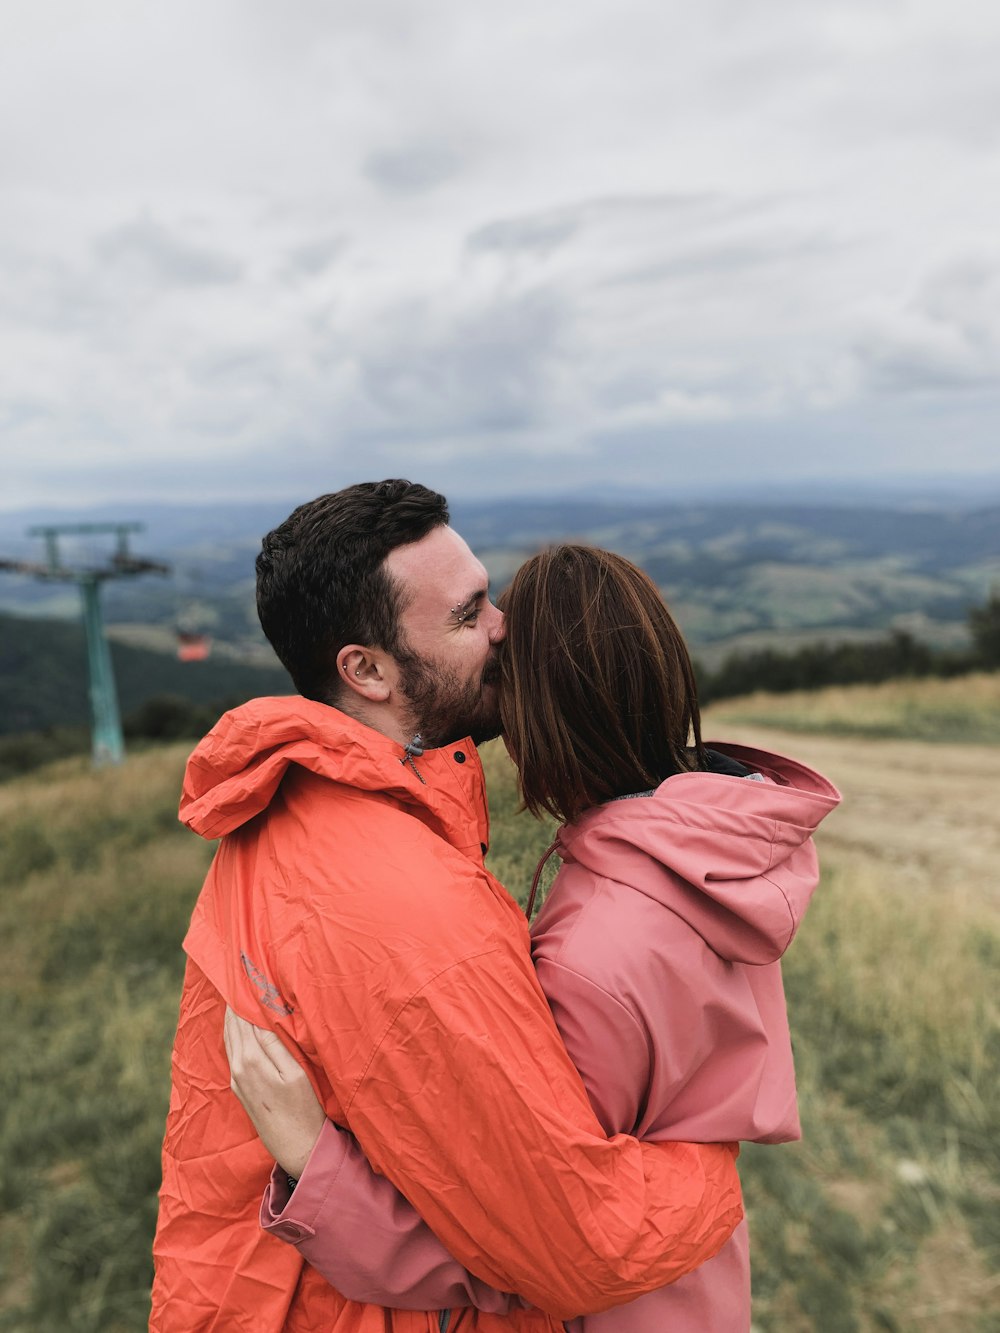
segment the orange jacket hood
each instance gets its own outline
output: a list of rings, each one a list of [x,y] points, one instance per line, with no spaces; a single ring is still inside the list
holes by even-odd
[[[471,739],[408,760],[405,747],[334,708],[299,696],[262,697],[225,714],[193,752],[187,764],[179,811],[181,821],[204,839],[215,839],[234,832],[267,809],[290,767],[295,765],[322,778],[363,791],[378,793],[407,805],[427,807],[438,817],[447,840],[462,851],[469,842],[469,810],[451,791],[420,776],[444,754],[478,766],[478,757]],[[475,849],[485,854],[488,843],[488,816],[484,798],[477,800]]]

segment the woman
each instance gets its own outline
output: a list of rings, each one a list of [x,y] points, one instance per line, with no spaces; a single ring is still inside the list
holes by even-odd
[[[521,566],[506,596],[507,627],[501,696],[504,731],[526,809],[563,821],[555,845],[563,864],[532,929],[533,959],[557,1024],[604,1130],[655,1140],[784,1142],[799,1137],[793,1064],[779,963],[818,881],[811,833],[840,800],[830,782],[794,761],[738,746],[707,747],[702,744],[693,670],[682,638],[652,580],[620,555],[571,544],[544,552]],[[467,1303],[500,1314],[517,1308],[517,1299],[490,1290],[454,1262],[390,1183],[370,1173],[357,1145],[326,1119],[304,1075],[279,1042],[231,1016],[226,1023],[234,1087],[279,1164],[262,1207],[263,1225],[295,1245],[345,1296],[387,1306],[436,1310]],[[716,1257],[682,1280],[614,1310],[573,1321],[573,1333],[744,1333],[750,1326],[749,1248],[745,1222]]]

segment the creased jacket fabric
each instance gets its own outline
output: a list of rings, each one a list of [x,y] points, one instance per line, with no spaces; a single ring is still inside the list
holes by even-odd
[[[812,832],[840,800],[835,787],[802,764],[767,752],[721,743],[710,752],[713,771],[677,774],[649,797],[607,803],[561,830],[556,847],[564,863],[531,932],[535,966],[566,1045],[606,1133],[629,1132],[653,1141],[669,1138],[781,1142],[799,1138],[794,1071],[779,960],[797,929],[819,877]],[[504,1297],[467,1274],[386,1181],[370,1175],[358,1146],[347,1135],[326,1127],[293,1196],[277,1172],[265,1197],[261,1218],[272,1233],[290,1241],[345,1291],[411,1306],[464,1299],[486,1309],[505,1309]],[[719,1254],[696,1271],[623,1307],[572,1322],[572,1333],[746,1333],[750,1326],[749,1245],[744,1223]]]
[[[165,1140],[151,1328],[161,1333],[436,1330],[437,1314],[385,1310],[342,1298],[297,1252],[259,1229],[259,1201],[272,1165],[231,1090],[221,1036],[224,1005],[280,1033],[308,1069],[329,1117],[352,1132],[372,1165],[408,1197],[462,1264],[496,1289],[521,1292],[538,1309],[498,1315],[468,1309],[457,1312],[449,1327],[552,1329],[579,1311],[610,1307],[690,1270],[719,1250],[743,1215],[733,1155],[724,1147],[606,1140],[561,1041],[531,964],[524,915],[482,864],[488,832],[481,768],[471,743],[448,746],[409,763],[401,746],[331,708],[299,698],[261,699],[226,715],[191,755],[180,815],[197,833],[222,840],[184,941],[188,959],[173,1064],[173,1086]]]

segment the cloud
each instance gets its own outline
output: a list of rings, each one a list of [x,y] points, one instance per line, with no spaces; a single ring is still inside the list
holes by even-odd
[[[461,438],[466,449],[482,435],[517,432],[538,422],[547,409],[551,369],[565,325],[566,313],[555,293],[536,292],[482,304],[459,305],[445,315],[420,302],[391,312],[372,326],[358,354],[360,394],[374,415],[369,428],[403,435],[414,441],[442,435]]]
[[[148,217],[142,217],[102,234],[95,243],[95,251],[100,260],[107,265],[167,284],[185,286],[200,286],[235,283],[241,275],[243,267],[231,257],[215,250],[191,242]]]
[[[404,195],[417,194],[431,190],[453,179],[461,173],[464,164],[461,155],[446,144],[414,142],[387,149],[375,150],[366,156],[363,163],[364,174],[375,184],[388,193]]]
[[[300,242],[292,247],[287,254],[281,269],[282,275],[291,280],[302,280],[313,279],[326,272],[345,252],[350,242],[345,236],[336,235],[315,238]]]
[[[870,384],[878,393],[927,394],[938,392],[978,392],[1000,386],[1000,253],[975,253],[958,257],[930,271],[901,306],[875,311],[855,344],[856,355]]]
[[[0,420],[6,425],[1,504],[28,488],[79,493],[89,467],[97,485],[165,488],[171,472],[273,491],[281,477],[418,463],[441,470],[444,489],[513,482],[555,486],[564,477],[656,479],[661,457],[693,471],[715,453],[729,469],[751,448],[754,469],[804,470],[817,449],[863,473],[907,457],[994,466],[1000,296],[995,232],[1000,183],[991,155],[1000,121],[1000,10],[983,0],[846,0],[835,6],[714,0],[684,11],[639,0],[511,1],[501,12],[448,0],[370,5],[314,0],[282,8],[257,0],[131,8],[115,0],[39,0],[21,11],[0,54],[0,158],[6,186],[0,229]]]
[[[501,219],[478,229],[469,236],[466,243],[471,252],[499,252],[505,256],[527,252],[544,257],[558,249],[575,235],[583,219],[573,217],[568,211],[564,211],[525,218]]]

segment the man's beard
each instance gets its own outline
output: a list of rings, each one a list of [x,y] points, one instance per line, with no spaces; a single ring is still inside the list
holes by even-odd
[[[478,680],[462,682],[455,671],[430,659],[408,654],[396,657],[401,671],[400,684],[407,699],[413,732],[420,734],[426,748],[438,747],[468,737],[477,745],[498,736],[501,730],[497,687],[500,677],[500,661],[494,650]]]

